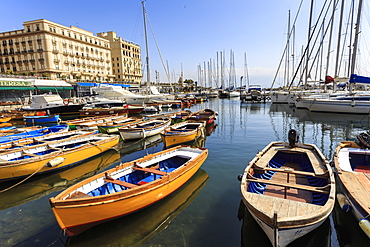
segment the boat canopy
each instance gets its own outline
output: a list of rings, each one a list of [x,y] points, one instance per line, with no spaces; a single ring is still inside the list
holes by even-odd
[[[359,76],[356,74],[351,74],[350,79],[349,83],[350,82],[351,83],[355,83],[370,84],[370,77]]]

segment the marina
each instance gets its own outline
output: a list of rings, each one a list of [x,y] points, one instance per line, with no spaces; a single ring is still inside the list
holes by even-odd
[[[283,104],[259,103],[241,104],[239,98],[216,99],[193,105],[189,110],[196,112],[203,109],[211,109],[218,113],[217,118],[211,126],[207,126],[205,138],[196,144],[208,149],[208,157],[192,178],[177,190],[162,200],[138,212],[96,226],[76,236],[70,237],[64,235],[55,218],[49,203],[49,199],[56,196],[64,190],[78,182],[123,163],[165,150],[160,134],[151,136],[144,139],[122,142],[117,147],[117,151],[111,149],[74,167],[47,175],[36,176],[5,192],[1,192],[0,213],[1,222],[0,239],[2,246],[164,246],[271,246],[270,241],[262,229],[243,205],[238,175],[242,174],[250,161],[271,142],[287,142],[289,129],[295,129],[299,135],[298,142],[314,144],[328,160],[332,160],[337,145],[343,141],[355,141],[358,134],[369,129],[370,119],[367,115],[321,114]],[[317,228],[304,236],[293,241],[289,246],[369,246],[369,239],[360,228],[356,219],[351,213],[345,213],[336,202],[333,210],[327,219]],[[2,190],[15,184],[15,182],[6,182],[0,184]]]

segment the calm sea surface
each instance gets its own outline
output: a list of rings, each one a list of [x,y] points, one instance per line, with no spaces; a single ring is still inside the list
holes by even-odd
[[[210,101],[193,106],[190,110],[194,111],[205,108],[211,108],[219,113],[214,130],[200,144],[209,149],[209,157],[194,177],[177,191],[160,202],[140,212],[100,225],[72,238],[65,237],[59,227],[51,210],[48,200],[64,189],[80,180],[124,162],[139,158],[146,154],[157,152],[165,148],[158,135],[140,142],[124,143],[119,152],[112,150],[73,168],[41,177],[36,177],[6,192],[0,194],[0,246],[172,246],[202,247],[207,246],[271,246],[266,236],[246,210],[241,202],[240,184],[236,176],[242,173],[248,162],[271,141],[286,141],[288,130],[293,128],[300,133],[299,142],[303,142],[316,144],[330,161],[336,146],[341,140],[355,140],[357,134],[370,128],[369,116],[309,113],[303,110],[296,110],[286,105],[256,104],[240,104],[239,99],[211,99]],[[351,214],[346,214],[336,205],[331,217],[317,230],[294,242],[289,246],[370,246],[370,241],[359,228],[357,222]],[[15,182],[0,184],[0,189],[6,188]]]

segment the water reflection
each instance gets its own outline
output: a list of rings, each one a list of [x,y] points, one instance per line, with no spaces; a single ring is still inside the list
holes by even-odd
[[[170,222],[179,214],[194,200],[205,185],[208,178],[207,174],[204,170],[200,169],[192,178],[176,191],[169,196],[149,207],[131,215],[97,226],[75,237],[68,238],[67,242],[68,246],[140,246],[167,227]]]
[[[53,195],[73,184],[97,173],[112,165],[118,164],[120,157],[119,153],[114,150],[110,150],[79,165],[59,172],[35,177],[7,191],[1,193],[0,208],[0,240],[1,246],[45,246],[57,239],[60,230],[51,211],[48,201]],[[16,182],[1,183],[1,189],[5,189]]]

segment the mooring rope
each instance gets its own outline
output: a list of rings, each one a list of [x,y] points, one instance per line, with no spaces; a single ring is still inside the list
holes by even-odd
[[[21,184],[33,176],[43,168],[49,163],[49,161],[47,162],[42,166],[35,171],[27,177],[25,178],[19,182],[7,188],[0,191],[0,193],[2,193],[11,189]],[[51,159],[52,159],[59,155],[63,152],[64,152],[64,148],[62,149],[54,155]]]

